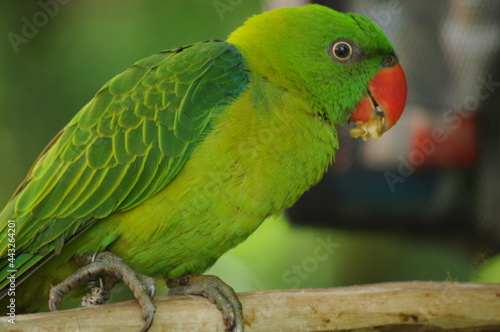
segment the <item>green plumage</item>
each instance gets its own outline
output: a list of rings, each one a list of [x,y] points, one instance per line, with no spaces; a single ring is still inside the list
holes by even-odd
[[[210,41],[158,53],[140,61],[104,85],[49,145],[38,159],[23,182],[0,215],[1,287],[6,287],[9,268],[6,261],[8,245],[7,220],[16,220],[16,265],[18,280],[29,279],[18,285],[17,307],[35,311],[45,304],[49,287],[63,279],[78,267],[71,260],[73,255],[108,250],[120,256],[136,271],[158,278],[176,278],[186,273],[199,274],[211,265],[219,256],[251,234],[267,216],[278,213],[295,202],[302,193],[319,180],[334,156],[338,143],[335,126],[343,124],[366,90],[367,83],[380,67],[383,56],[393,51],[385,37],[374,24],[362,17],[337,13],[320,6],[308,6],[274,11],[255,17],[226,41]],[[329,43],[338,38],[349,38],[359,45],[365,56],[359,63],[339,65],[330,60],[327,50]],[[30,278],[30,269],[41,266]]]

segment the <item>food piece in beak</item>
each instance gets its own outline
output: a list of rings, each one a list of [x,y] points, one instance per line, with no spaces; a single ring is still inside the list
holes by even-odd
[[[361,105],[364,108],[365,112],[369,111],[369,119],[364,121],[361,120],[355,121],[356,127],[350,130],[351,137],[355,138],[362,137],[366,142],[369,138],[378,139],[386,130],[384,129],[385,125],[385,119],[384,112],[369,93],[363,98],[363,99],[358,106],[358,109]]]

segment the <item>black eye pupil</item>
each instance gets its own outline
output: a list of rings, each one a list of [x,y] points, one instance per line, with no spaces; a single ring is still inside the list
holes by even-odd
[[[334,45],[334,54],[337,58],[341,59],[345,59],[349,57],[351,54],[351,47],[346,43],[338,43]]]

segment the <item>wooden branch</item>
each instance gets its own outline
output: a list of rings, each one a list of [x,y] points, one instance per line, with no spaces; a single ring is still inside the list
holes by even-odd
[[[292,290],[262,291],[239,294],[244,310],[246,331],[351,331],[440,331],[444,330],[463,331],[500,331],[500,284],[459,283],[451,282],[400,282],[339,288]],[[0,331],[137,331],[144,325],[140,317],[140,311],[136,300],[90,308],[81,308],[51,313],[41,313],[16,316],[16,325],[7,322],[7,317],[2,317],[0,323]],[[151,331],[224,331],[224,326],[221,314],[214,305],[204,298],[193,296],[160,296],[155,299],[157,310]]]

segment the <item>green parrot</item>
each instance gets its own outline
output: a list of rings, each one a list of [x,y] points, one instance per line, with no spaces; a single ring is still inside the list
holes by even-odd
[[[406,100],[406,79],[392,46],[381,30],[365,16],[340,13],[318,4],[273,10],[250,18],[224,41],[212,40],[160,52],[137,62],[104,85],[44,149],[0,215],[0,281],[3,310],[14,299],[16,313],[33,312],[48,307],[53,311],[65,294],[82,283],[88,283],[92,292],[84,298],[83,305],[104,303],[115,282],[122,280],[132,289],[141,306],[146,331],[151,326],[155,310],[153,301],[155,280],[166,279],[171,294],[197,294],[206,296],[221,309],[229,329],[244,330],[241,305],[234,291],[217,277],[202,275],[221,255],[247,238],[269,216],[279,214],[321,179],[334,157],[339,144],[336,127],[352,121],[357,125],[350,131],[353,137],[376,138],[393,126],[402,114]]]

